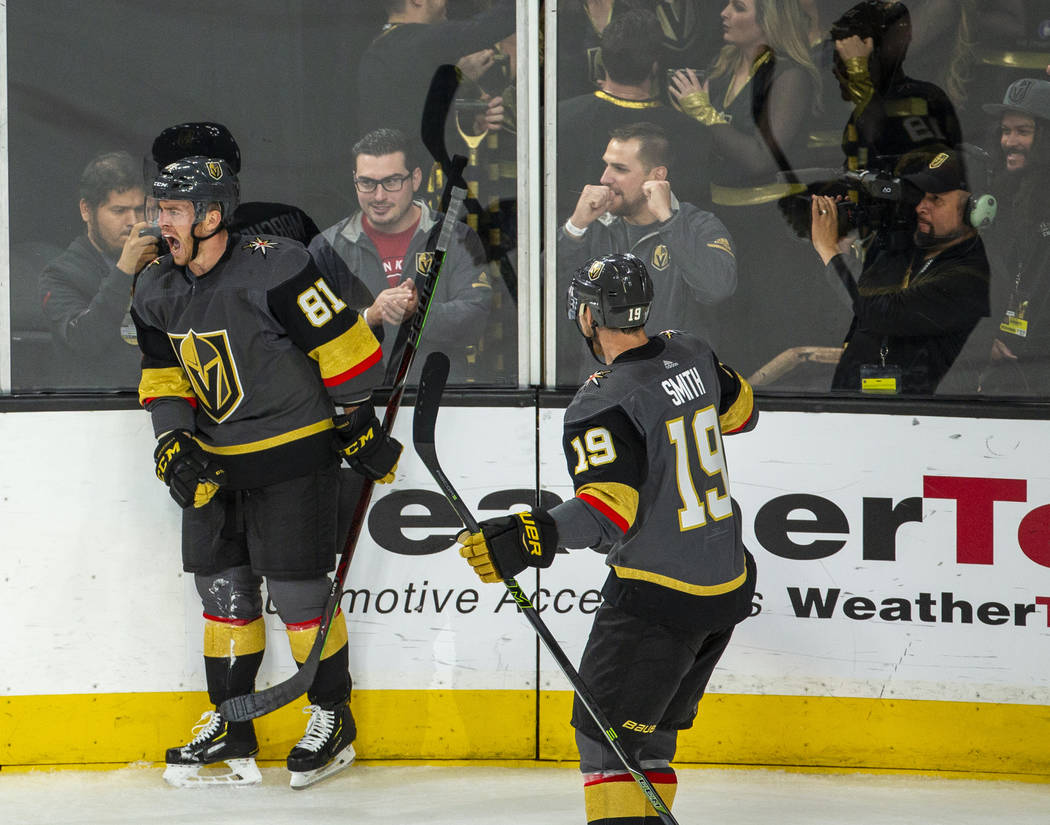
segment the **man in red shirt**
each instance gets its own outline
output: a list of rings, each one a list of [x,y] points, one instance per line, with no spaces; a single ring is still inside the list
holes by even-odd
[[[427,239],[439,227],[442,216],[414,197],[422,182],[422,172],[406,136],[396,129],[378,129],[364,136],[354,147],[354,183],[360,210],[323,231],[308,246],[320,272],[334,279],[346,301],[359,311],[382,343],[388,384],[401,356],[405,335],[399,335],[418,310],[420,298],[417,286],[433,266],[434,253],[428,250]],[[477,377],[469,372],[468,355],[483,334],[492,299],[492,287],[486,268],[486,253],[476,232],[463,223],[458,223],[444,261],[413,375],[417,373],[430,349],[446,351],[452,363],[451,380],[460,382]]]

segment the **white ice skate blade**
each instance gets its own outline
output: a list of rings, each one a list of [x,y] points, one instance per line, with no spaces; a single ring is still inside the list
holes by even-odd
[[[353,745],[349,745],[335,756],[331,762],[313,771],[297,772],[291,772],[290,787],[296,790],[301,790],[322,780],[346,768],[354,761],[356,754]]]
[[[203,787],[207,785],[224,785],[243,786],[261,784],[262,777],[253,757],[228,760],[210,765],[167,765],[162,778],[175,788],[188,788]],[[229,769],[225,772],[220,772],[224,766]]]

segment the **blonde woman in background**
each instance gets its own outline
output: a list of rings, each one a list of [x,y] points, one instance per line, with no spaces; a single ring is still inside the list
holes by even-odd
[[[686,69],[671,76],[668,94],[680,109],[709,128],[714,156],[710,172],[712,209],[727,226],[736,243],[739,284],[729,312],[737,332],[722,345],[728,360],[752,371],[786,349],[797,345],[834,344],[847,320],[824,286],[805,269],[805,251],[782,217],[777,201],[804,192],[793,171],[805,157],[809,126],[821,106],[821,82],[809,45],[811,21],[799,0],[730,0],[720,14],[724,45],[705,77]]]

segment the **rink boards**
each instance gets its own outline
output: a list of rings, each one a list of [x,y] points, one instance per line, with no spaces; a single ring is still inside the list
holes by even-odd
[[[771,412],[754,432],[726,440],[732,490],[744,513],[744,537],[760,568],[753,616],[740,626],[709,687],[696,727],[681,738],[681,761],[1050,774],[1046,747],[1050,682],[1044,656],[1050,634],[1050,483],[1046,468],[1047,423],[1035,421]],[[152,438],[145,413],[121,411],[0,414],[0,511],[5,533],[5,595],[0,610],[7,631],[0,708],[4,721],[0,765],[152,761],[185,736],[204,707],[200,607],[190,579],[179,570],[178,511],[152,473]],[[378,488],[349,576],[343,606],[349,625],[360,757],[367,759],[573,759],[568,684],[501,586],[480,584],[448,543],[458,524],[409,447],[392,488]],[[531,502],[538,473],[546,504],[572,495],[559,441],[562,409],[447,407],[438,420],[437,446],[446,472],[479,519]],[[606,571],[601,554],[574,550],[541,575],[520,578],[570,659],[578,660]],[[298,704],[259,723],[264,758],[282,758],[304,727]],[[293,667],[279,619],[268,615],[270,638],[259,686],[286,679]],[[412,416],[406,408],[395,431],[408,444]]]

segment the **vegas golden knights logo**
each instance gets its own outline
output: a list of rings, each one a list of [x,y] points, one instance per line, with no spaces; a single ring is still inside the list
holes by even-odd
[[[415,268],[417,273],[421,275],[428,275],[432,269],[434,261],[434,252],[422,252],[416,254],[416,259]]]
[[[198,333],[191,329],[186,335],[168,334],[173,346],[197,397],[205,412],[217,422],[223,421],[238,407],[244,396],[226,330]]]
[[[206,163],[206,167],[209,174],[213,179],[217,180],[221,179],[223,175],[222,166],[219,162],[210,161]]]
[[[665,244],[659,244],[654,248],[651,258],[651,266],[656,270],[661,271],[667,268],[670,262],[670,254],[668,248]]]

